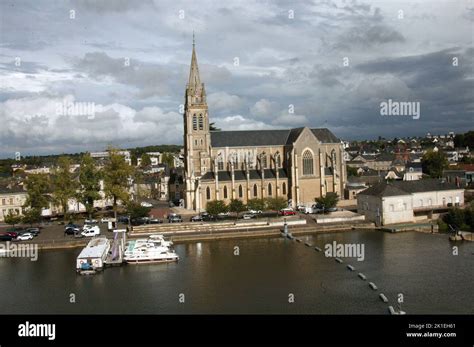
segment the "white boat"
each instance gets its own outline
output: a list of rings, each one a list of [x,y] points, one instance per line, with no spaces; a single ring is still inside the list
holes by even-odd
[[[95,237],[89,241],[88,245],[83,249],[77,258],[76,263],[76,271],[81,274],[92,274],[102,270],[104,267],[104,262],[106,258],[108,252],[110,248],[110,241],[104,236],[99,237]]]
[[[168,241],[165,241],[161,235],[153,235],[147,239],[139,239],[128,241],[125,248],[124,257],[124,261],[131,264],[150,263],[157,263],[178,261],[179,259],[178,255],[171,249],[172,242]]]
[[[157,245],[167,247],[169,248],[172,247],[173,243],[172,241],[166,241],[163,236],[164,235],[158,234],[153,234],[149,236],[148,241],[151,242],[155,243]]]

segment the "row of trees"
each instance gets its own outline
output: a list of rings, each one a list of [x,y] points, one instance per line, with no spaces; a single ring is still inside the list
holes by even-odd
[[[68,210],[70,199],[74,199],[85,206],[86,211],[91,219],[94,209],[94,202],[102,198],[100,194],[100,183],[103,179],[105,198],[112,200],[115,219],[117,216],[118,201],[129,203],[130,199],[129,191],[131,180],[136,174],[135,169],[127,163],[122,155],[118,154],[116,149],[109,149],[110,155],[106,164],[102,169],[97,168],[93,158],[88,154],[82,155],[78,177],[70,171],[71,161],[68,157],[60,157],[56,167],[51,175],[41,174],[31,174],[26,178],[27,197],[24,207],[24,217],[21,218],[13,212],[6,216],[5,223],[16,224],[20,222],[31,224],[37,222],[41,219],[41,209],[50,207],[50,202],[61,207],[66,221],[69,217]]]
[[[207,202],[206,210],[209,214],[215,216],[222,213],[232,212],[238,214],[245,211],[250,210],[254,210],[258,211],[269,210],[277,211],[282,209],[288,207],[287,201],[281,197],[276,198],[257,199],[250,199],[246,205],[241,200],[237,199],[233,199],[227,204],[222,200],[215,200]]]

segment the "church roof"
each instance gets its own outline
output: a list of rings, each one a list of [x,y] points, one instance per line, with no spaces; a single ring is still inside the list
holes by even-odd
[[[297,140],[304,128],[293,128],[295,129],[275,130],[248,130],[226,131],[211,131],[211,143],[213,147],[226,147],[267,146],[271,146],[291,144]],[[319,141],[323,143],[339,143],[340,141],[333,133],[326,128],[319,128],[315,129],[310,129]]]

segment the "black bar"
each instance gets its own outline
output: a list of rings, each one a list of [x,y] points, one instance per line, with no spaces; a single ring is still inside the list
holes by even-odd
[[[246,343],[269,344],[324,344],[403,345],[437,345],[456,346],[460,345],[474,346],[474,316],[423,316],[419,315],[387,316],[364,315],[350,316],[332,315],[328,316],[314,315],[93,315],[14,315],[10,316],[2,315],[0,319],[0,346],[41,344],[46,345],[70,344],[93,345],[125,344],[131,346],[142,344],[215,344]],[[18,337],[19,325],[27,322],[39,324],[55,324],[55,338],[52,342],[46,337]],[[456,337],[407,337],[407,333],[456,333]],[[409,324],[424,324],[424,329],[409,328]],[[432,324],[428,330],[426,324]]]

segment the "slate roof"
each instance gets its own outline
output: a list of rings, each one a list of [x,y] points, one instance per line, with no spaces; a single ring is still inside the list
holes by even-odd
[[[218,171],[218,177],[219,181],[230,181],[232,180],[230,171]],[[245,171],[241,170],[234,170],[234,176],[236,181],[242,181],[246,180],[246,175]],[[249,170],[249,178],[252,180],[261,179],[261,174],[260,170]],[[265,169],[264,172],[265,179],[277,178],[273,169]],[[200,178],[203,180],[215,180],[215,172],[208,172]],[[279,178],[286,178],[288,177],[287,173],[285,169],[279,169]]]
[[[259,146],[271,146],[292,144],[296,140],[303,130],[305,128],[293,128],[295,129],[277,130],[249,130],[227,131],[210,131],[212,147],[241,147],[248,146],[252,147]],[[339,143],[340,141],[333,133],[326,128],[320,128],[316,129],[310,129],[319,141],[323,143]]]
[[[437,191],[459,189],[455,184],[442,181],[438,179],[421,179],[423,180],[411,181],[400,181],[384,182],[376,184],[360,193],[366,195],[382,197],[389,196],[408,195],[413,193]]]

